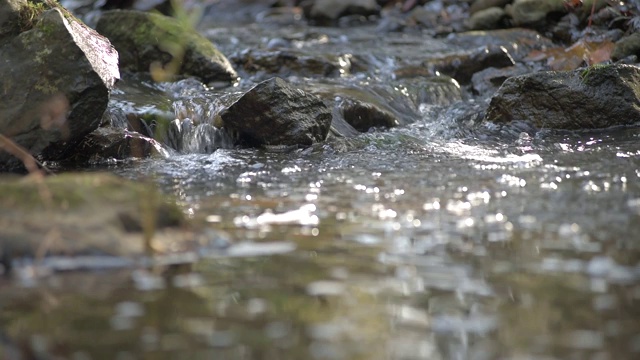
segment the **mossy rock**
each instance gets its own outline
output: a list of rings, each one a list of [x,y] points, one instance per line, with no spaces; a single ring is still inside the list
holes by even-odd
[[[136,182],[108,174],[98,173],[67,173],[43,178],[34,176],[0,178],[0,235],[0,258],[8,259],[25,257],[32,258],[41,255],[85,255],[130,256],[144,255],[148,250],[156,250],[167,247],[161,229],[177,228],[184,223],[184,215],[174,201],[161,194],[151,182]]]
[[[237,74],[225,56],[207,39],[198,33],[190,26],[181,22],[174,18],[156,14],[125,10],[106,11],[99,20],[96,29],[100,33],[108,38],[120,54],[120,66],[122,70],[137,72],[150,72],[156,80],[170,80],[177,75],[198,77],[205,82],[219,81],[224,82],[232,82],[236,80]]]

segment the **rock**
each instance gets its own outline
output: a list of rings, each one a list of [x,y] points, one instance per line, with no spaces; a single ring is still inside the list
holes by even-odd
[[[498,68],[512,66],[516,63],[503,46],[490,45],[478,48],[463,54],[453,54],[444,58],[432,60],[427,60],[423,66],[432,67],[437,71],[452,77],[461,83],[466,84],[471,80],[473,74],[486,68],[490,67],[494,67]]]
[[[505,9],[507,13],[513,20],[514,25],[519,26],[533,26],[543,23],[549,14],[554,12],[561,13],[566,13],[563,1],[559,0],[516,0],[511,4],[506,6]]]
[[[606,65],[566,72],[539,72],[507,79],[492,99],[485,120],[500,123],[507,123],[516,120],[530,121],[540,128],[575,129],[585,129],[604,128],[619,125],[628,125],[640,122],[640,67],[628,65]]]
[[[373,128],[381,127],[388,128],[410,124],[420,117],[419,107],[424,105],[447,106],[462,99],[460,87],[456,81],[446,76],[420,76],[413,78],[402,78],[389,83],[369,84],[365,86],[348,86],[326,82],[309,86],[307,90],[321,97],[328,106],[333,108],[333,119],[332,128],[336,128],[345,137],[350,137],[354,135],[352,131],[356,129],[361,132],[366,132]],[[342,126],[345,122],[349,127]]]
[[[30,30],[21,33],[0,47],[0,87],[3,91],[3,97],[0,103],[0,132],[33,154],[47,160],[57,160],[69,155],[84,136],[97,128],[108,103],[110,91],[119,77],[117,62],[118,55],[108,40],[83,24],[66,11],[58,8],[54,8],[43,13]],[[20,165],[12,156],[2,151],[0,155],[0,168],[10,169]]]
[[[25,11],[31,11],[26,0],[6,0],[1,2],[0,3],[0,45],[5,41],[3,40],[9,39],[13,36],[19,34],[23,27],[29,25],[21,23]]]
[[[505,20],[507,16],[505,10],[499,7],[491,7],[486,9],[478,11],[471,15],[466,24],[469,29],[474,30],[490,30],[499,28],[504,27]]]
[[[308,0],[302,2],[301,5],[307,18],[317,20],[335,20],[342,16],[351,15],[362,15],[366,16],[380,13],[380,8],[375,0]]]
[[[96,173],[67,173],[44,178],[34,177],[4,177],[0,183],[0,191],[3,195],[0,199],[0,258],[4,258],[5,266],[10,265],[10,259],[51,255],[89,255],[134,256],[144,255],[146,246],[144,232],[152,249],[161,252],[166,251],[172,242],[178,242],[179,236],[167,240],[159,230],[178,226],[185,223],[184,215],[174,202],[158,192],[150,182],[126,180],[113,175]],[[150,238],[155,231],[156,237]]]
[[[153,139],[134,131],[110,127],[101,127],[86,136],[78,146],[75,154],[66,161],[81,163],[104,163],[111,160],[121,160],[129,158],[143,158],[151,156],[168,157],[169,153],[160,143]]]
[[[286,50],[264,51],[249,49],[229,58],[238,68],[243,70],[250,74],[261,74],[273,76],[287,77],[292,75],[306,77],[335,77],[348,74],[351,66],[350,60],[350,56],[333,56],[329,55],[321,56],[309,56],[293,50]]]
[[[220,114],[223,126],[240,134],[241,142],[251,146],[274,145],[300,145],[307,146],[325,139],[331,125],[331,112],[320,98],[296,88],[281,79],[276,77],[262,82],[256,85]]]
[[[380,108],[373,104],[347,98],[347,99],[342,100],[338,107],[344,120],[358,131],[365,132],[372,128],[380,128],[378,127],[390,128],[399,125],[397,118],[390,112]]]
[[[515,76],[524,75],[532,72],[529,68],[521,64],[515,64],[517,65],[498,69],[493,67],[485,69],[474,74],[471,81],[472,83],[472,88],[477,94],[482,95],[492,94],[509,78]]]
[[[470,14],[474,14],[480,11],[495,7],[503,8],[503,7],[508,4],[513,0],[474,0],[469,9]]]
[[[451,44],[467,49],[480,48],[489,44],[505,48],[513,59],[518,62],[523,60],[533,50],[544,50],[556,46],[551,40],[542,36],[534,30],[517,28],[507,29],[484,31],[471,31],[451,36],[447,39]]]
[[[258,1],[252,0],[217,0],[215,1],[208,1],[201,4],[197,3],[200,6],[204,5],[204,10],[202,16],[201,22],[208,24],[214,24],[219,27],[222,24],[229,24],[233,26],[255,22],[261,15],[273,8],[276,3],[274,0],[262,0]]]
[[[640,32],[635,32],[628,36],[621,39],[615,43],[615,47],[612,53],[611,57],[616,60],[625,58],[629,56],[634,55],[640,57]]]
[[[413,99],[406,95],[408,91],[406,87],[398,84],[370,84],[366,87],[356,86],[346,86],[338,84],[326,83],[308,87],[308,90],[322,98],[327,106],[333,107],[333,122],[339,119],[357,130],[364,132],[376,127],[394,127],[410,123],[417,115],[417,107]]]
[[[217,81],[230,83],[237,79],[237,74],[225,56],[208,40],[192,28],[181,23],[176,19],[157,14],[126,10],[113,10],[104,12],[98,22],[96,30],[110,39],[113,44],[120,54],[120,66],[122,70],[137,72],[150,72],[156,81],[172,80],[176,75],[193,76],[200,78],[205,83]]]

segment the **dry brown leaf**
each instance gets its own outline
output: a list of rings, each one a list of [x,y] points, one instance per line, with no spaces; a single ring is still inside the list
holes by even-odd
[[[527,61],[540,61],[546,59],[549,67],[553,70],[567,71],[576,69],[585,63],[588,65],[592,65],[604,62],[610,60],[612,51],[614,47],[614,43],[608,40],[600,41],[590,41],[582,39],[567,48],[558,47],[542,50],[535,50],[530,52],[524,60]]]

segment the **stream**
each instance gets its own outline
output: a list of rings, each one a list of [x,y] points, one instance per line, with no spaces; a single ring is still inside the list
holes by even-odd
[[[625,127],[594,131],[539,130],[524,122],[500,126],[477,121],[463,115],[484,99],[470,94],[463,88],[459,99],[441,99],[439,104],[420,104],[402,113],[401,127],[372,130],[354,137],[335,137],[312,147],[279,152],[234,148],[225,136],[182,135],[183,151],[169,151],[170,156],[95,164],[92,170],[108,171],[130,179],[152,178],[165,193],[175,195],[186,214],[222,243],[242,244],[224,256],[204,256],[196,262],[160,272],[145,268],[60,273],[37,280],[38,286],[18,281],[0,288],[0,323],[11,324],[11,340],[0,331],[0,355],[11,359],[101,359],[565,359],[630,359],[640,357],[640,146],[640,127]],[[375,84],[391,84],[398,91],[376,98],[384,105],[401,111],[407,97],[402,80],[394,77],[396,69],[420,63],[426,54],[456,50],[450,43],[421,34],[378,35],[373,28],[294,28],[254,25],[243,27],[201,29],[227,56],[247,48],[267,48],[283,41],[304,54],[367,58],[365,70],[324,79],[289,76],[287,81],[309,90],[328,91],[340,87],[366,90]],[[155,85],[135,77],[126,78],[111,100],[113,106],[190,117],[196,123],[212,122],[220,95],[244,90],[265,76],[244,77],[236,88],[205,89],[186,80],[176,85]]]

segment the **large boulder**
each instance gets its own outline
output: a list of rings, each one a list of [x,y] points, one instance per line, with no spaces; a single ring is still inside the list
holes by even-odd
[[[29,21],[16,24],[4,28],[21,30],[33,26],[30,30],[24,31],[10,39],[5,39],[0,47],[0,87],[2,94],[0,105],[0,133],[35,155],[39,155],[44,159],[56,160],[67,156],[84,136],[97,128],[108,103],[110,91],[119,77],[118,55],[107,39],[86,26],[63,9],[57,7],[46,11],[38,18],[31,2],[22,2],[23,9],[18,11],[29,11]],[[0,152],[0,169],[9,169],[18,165],[18,161],[6,152]],[[44,4],[35,8],[42,11]]]
[[[106,11],[100,18],[97,24],[96,30],[108,38],[113,44],[120,54],[120,65],[121,69],[134,72],[151,72],[155,79],[162,81],[169,80],[176,75],[194,76],[199,78],[205,83],[217,81],[230,83],[237,79],[237,74],[225,56],[207,39],[201,35],[191,27],[173,18],[156,14],[125,10]]]
[[[565,72],[542,72],[513,77],[506,80],[492,99],[486,115],[486,120],[499,123],[506,123],[516,120],[530,121],[540,128],[575,129],[584,129],[603,128],[619,125],[628,125],[640,122],[640,67],[628,65],[605,65]]]
[[[275,77],[264,81],[256,85],[220,114],[223,126],[239,134],[241,142],[251,146],[274,145],[299,145],[306,146],[325,140],[331,125],[332,116],[330,110],[319,97],[305,92],[292,86],[280,78]]]

